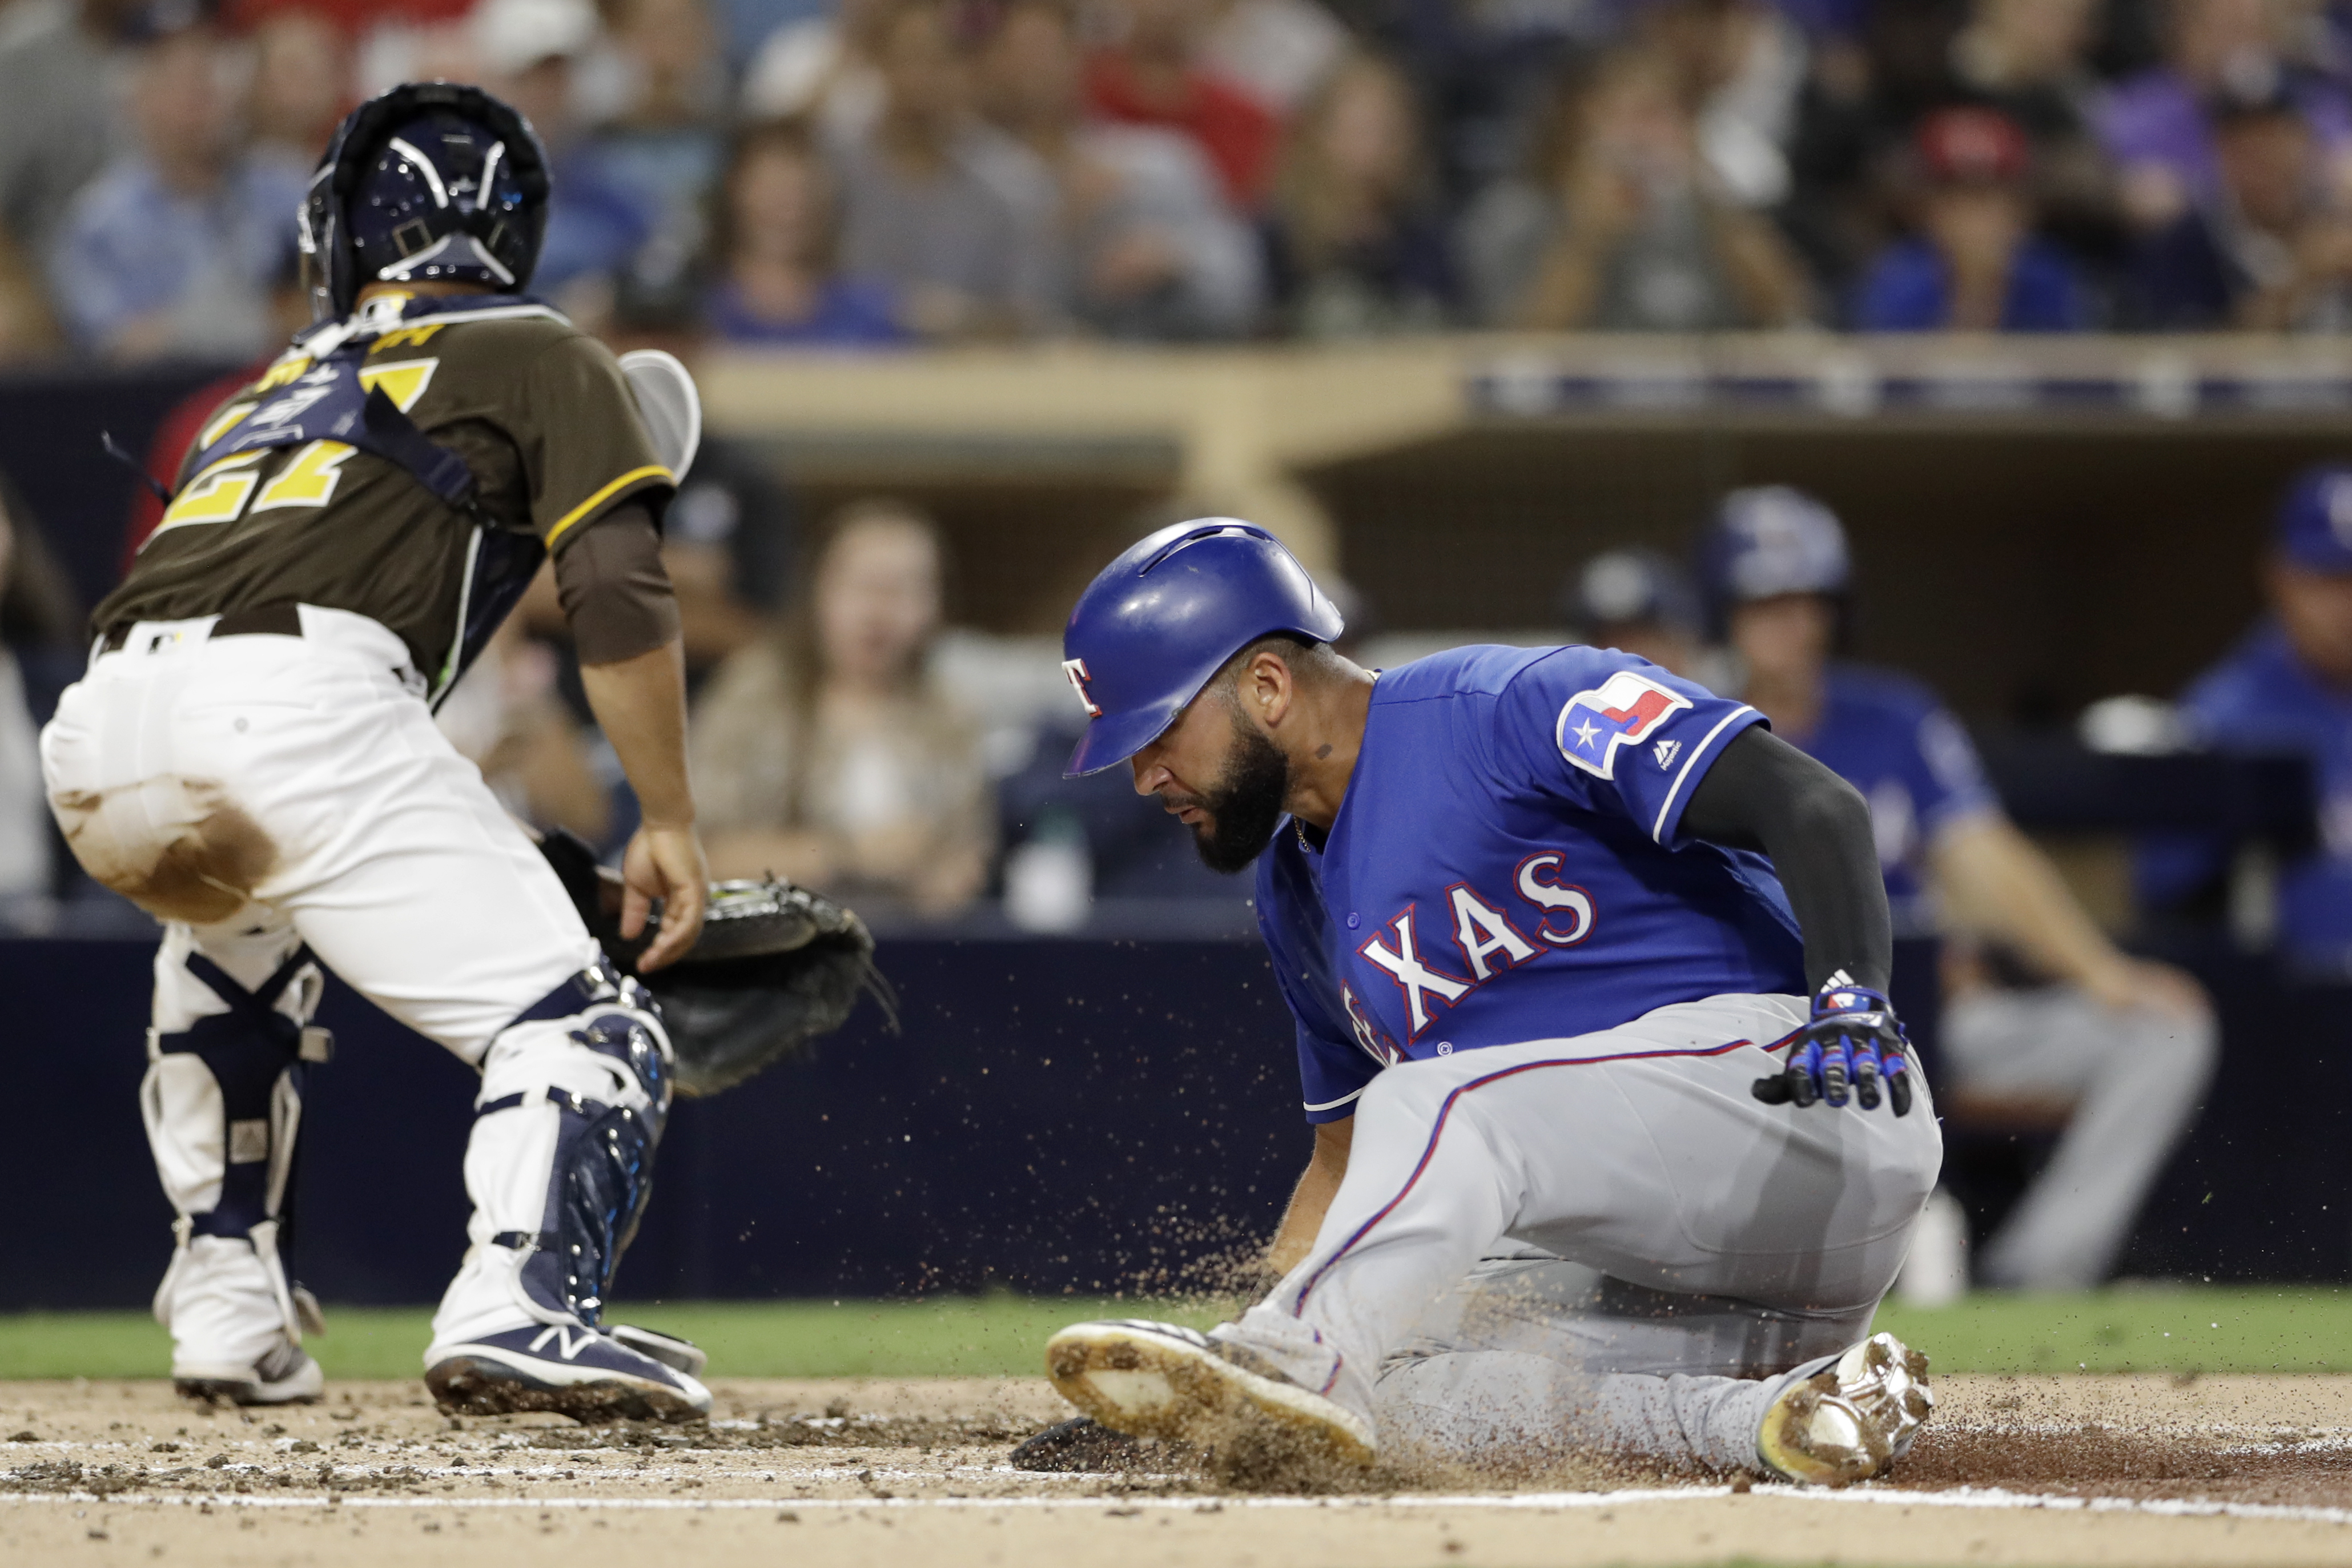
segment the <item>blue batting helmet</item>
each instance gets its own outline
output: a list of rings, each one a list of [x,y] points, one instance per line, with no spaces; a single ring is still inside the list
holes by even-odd
[[[406,83],[362,104],[341,121],[314,174],[299,214],[299,242],[309,267],[315,320],[348,315],[362,288],[376,281],[449,281],[479,284],[498,292],[520,293],[528,286],[543,238],[551,185],[544,150],[526,120],[509,105],[478,88],[445,82]]]
[[[1790,594],[1846,595],[1852,585],[1851,563],[1843,530],[1827,506],[1801,491],[1787,486],[1764,486],[1736,489],[1725,497],[1699,547],[1698,570],[1711,616],[1718,627],[1735,605]]]
[[[1064,774],[1071,778],[1098,772],[1126,760],[1160,735],[1230,658],[1257,638],[1280,632],[1328,643],[1343,631],[1342,616],[1290,552],[1263,528],[1227,517],[1181,522],[1154,532],[1122,552],[1081,595],[1064,635],[1064,668],[1090,716]]]

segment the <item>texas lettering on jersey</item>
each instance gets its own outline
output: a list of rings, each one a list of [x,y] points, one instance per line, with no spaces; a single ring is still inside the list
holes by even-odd
[[[1749,852],[1688,839],[1680,815],[1722,751],[1763,716],[1625,653],[1583,647],[1459,648],[1381,673],[1371,693],[1361,747],[1339,811],[1322,834],[1282,832],[1260,858],[1256,907],[1279,984],[1297,1018],[1303,1104],[1311,1121],[1337,1118],[1377,1073],[1396,1063],[1520,1041],[1570,1038],[1620,1025],[1664,1005],[1719,994],[1802,991],[1801,941],[1768,862]]]
[[[1434,1007],[1456,1004],[1507,970],[1540,956],[1547,947],[1573,947],[1591,933],[1595,916],[1593,902],[1585,889],[1552,881],[1567,857],[1549,851],[1528,856],[1514,871],[1513,891],[1532,909],[1531,935],[1515,923],[1499,901],[1487,899],[1463,882],[1447,889],[1449,929],[1441,942],[1451,942],[1443,956],[1425,957],[1417,921],[1418,904],[1410,905],[1358,950],[1359,955],[1389,976],[1402,994],[1410,1025],[1409,1040],[1418,1039],[1435,1019]],[[1435,967],[1458,957],[1460,973]],[[1356,1016],[1358,1039],[1364,1039],[1366,1021]],[[1350,1014],[1360,1014],[1349,993]]]

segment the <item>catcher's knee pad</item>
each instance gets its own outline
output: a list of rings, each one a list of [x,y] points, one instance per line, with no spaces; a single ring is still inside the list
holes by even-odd
[[[486,1055],[476,1131],[467,1157],[467,1183],[489,1227],[488,1244],[518,1255],[516,1283],[524,1309],[541,1321],[596,1323],[620,1256],[629,1244],[650,1194],[653,1162],[671,1102],[674,1062],[658,1011],[646,989],[602,959],[523,1014],[494,1040]]]
[[[210,994],[226,1010],[198,1016],[193,1006],[159,1007],[159,1016],[184,1018],[186,1028],[149,1030],[149,1068],[142,1085],[142,1114],[167,1196],[176,1209],[174,1262],[155,1296],[156,1316],[169,1327],[175,1290],[193,1238],[206,1237],[249,1245],[262,1266],[289,1334],[299,1341],[309,1302],[289,1280],[284,1254],[289,1250],[293,1179],[306,1066],[331,1055],[331,1037],[308,1025],[323,988],[323,974],[306,949],[299,946],[257,986],[248,989],[200,952],[184,954],[184,974],[173,971],[176,1005]]]

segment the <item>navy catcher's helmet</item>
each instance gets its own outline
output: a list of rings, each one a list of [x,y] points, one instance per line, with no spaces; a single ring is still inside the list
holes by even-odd
[[[1789,486],[1765,486],[1736,489],[1725,497],[1701,544],[1697,564],[1713,630],[1720,636],[1732,608],[1739,604],[1790,594],[1811,593],[1843,598],[1852,587],[1851,563],[1844,534],[1834,514],[1819,500]]]
[[[544,232],[550,184],[544,150],[525,118],[503,101],[475,87],[435,81],[404,84],[358,107],[340,125],[313,176],[299,215],[299,241],[308,268],[315,321],[348,315],[362,288],[375,281],[459,281],[509,293],[524,290],[535,268]]]
[[[1149,535],[1118,556],[1082,594],[1064,635],[1064,669],[1087,707],[1090,721],[1064,773],[1068,778],[1097,773],[1126,760],[1160,735],[1230,658],[1257,638],[1280,632],[1328,643],[1344,630],[1342,616],[1288,551],[1263,528],[1227,517],[1181,522]]]

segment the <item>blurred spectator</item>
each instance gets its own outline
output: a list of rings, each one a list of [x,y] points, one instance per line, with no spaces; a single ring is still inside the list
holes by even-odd
[[[907,0],[891,15],[881,58],[886,86],[884,107],[869,131],[833,150],[843,205],[842,263],[849,275],[885,281],[899,297],[902,320],[926,335],[945,337],[1029,330],[1051,321],[1056,289],[1056,198],[1052,178],[1028,149],[973,114],[969,71],[947,5],[936,0]]]
[[[881,282],[844,278],[837,271],[838,238],[832,179],[803,123],[769,121],[748,127],[737,136],[723,179],[716,246],[719,270],[704,303],[707,323],[715,336],[731,342],[841,346],[881,345],[902,342],[909,335],[898,316],[893,291]]]
[[[1082,322],[1109,335],[1127,338],[1184,339],[1237,335],[1252,326],[1263,291],[1256,237],[1226,207],[1214,173],[1189,138],[1155,127],[1088,122],[1085,113],[1084,65],[1070,13],[1062,0],[1014,0],[1001,17],[982,59],[982,103],[995,122],[1023,141],[1051,174],[1059,188],[1066,308]]]
[[[1832,658],[1851,611],[1852,573],[1843,529],[1821,503],[1785,486],[1735,490],[1724,500],[1701,554],[1711,611],[1747,668],[1746,699],[1769,718],[1775,733],[1846,778],[1867,800],[1896,938],[1932,938],[1949,929],[1999,942],[2016,953],[2023,984],[2003,989],[1985,972],[1954,973],[1972,985],[1946,999],[1939,1035],[1947,1070],[1935,1089],[1948,1116],[1968,1101],[2055,1100],[2073,1109],[2066,1132],[2052,1159],[1985,1249],[1986,1281],[2008,1288],[2087,1289],[2106,1278],[2166,1158],[2194,1116],[2216,1059],[2215,1028],[2206,995],[2186,973],[2122,953],[2080,906],[2054,868],[2001,811],[1965,730],[1933,693],[1906,678]]]
[[[1228,200],[1238,211],[1254,212],[1266,193],[1274,169],[1278,127],[1272,110],[1242,89],[1202,69],[1199,54],[1213,20],[1209,0],[1113,0],[1114,39],[1091,62],[1087,81],[1095,112],[1118,122],[1163,126],[1192,137],[1220,174]]]
[[[2277,29],[2284,10],[2271,0],[2173,0],[2168,8],[2167,63],[2116,86],[2099,112],[2100,132],[2121,172],[2124,210],[2138,226],[2155,230],[2176,221],[2192,207],[2221,196],[2222,176],[2207,104],[2218,96],[2261,100],[2281,95],[2291,100],[2330,155],[2342,155],[2352,142],[2352,107],[2341,84],[2292,66],[2278,47]]]
[[[613,0],[604,9],[611,26],[604,47],[583,62],[582,92],[598,126],[589,146],[601,177],[627,195],[633,205],[649,216],[651,233],[631,259],[632,270],[662,280],[683,278],[706,247],[709,215],[727,153],[722,129],[728,110],[728,81],[706,0]]]
[[[226,360],[252,355],[272,341],[267,289],[287,245],[307,179],[286,167],[247,158],[236,146],[225,52],[209,26],[193,25],[142,45],[133,68],[131,107],[138,150],[115,163],[74,199],[50,258],[50,289],[65,325],[83,348],[126,362],[171,355]]]
[[[2086,59],[2101,0],[1975,0],[1968,25],[1952,41],[1948,52],[1950,101],[1999,110],[2017,124],[2030,142],[2032,190],[2042,227],[2077,250],[2112,258],[2120,244],[2114,168],[2099,141],[2095,121],[2099,88]]]
[[[282,164],[307,184],[336,127],[355,99],[351,52],[346,36],[331,22],[312,10],[289,7],[274,10],[258,21],[250,35],[251,73],[246,95],[246,119],[255,159]]]
[[[2217,194],[2137,244],[2127,281],[2132,318],[2140,325],[2168,330],[2226,328],[2341,331],[2352,324],[2352,225],[2324,201],[2315,135],[2296,105],[2279,93],[2246,100],[2223,99],[2212,127],[2220,184]]]
[[[1457,293],[1445,233],[1431,197],[1412,90],[1398,70],[1373,55],[1357,53],[1336,68],[1307,105],[1290,132],[1265,231],[1277,306],[1288,331],[1307,338],[1346,337],[1442,327],[1452,313]]]
[[[886,36],[899,0],[840,0],[834,13],[805,18],[778,29],[763,42],[746,70],[740,94],[741,112],[753,119],[812,118],[828,145],[862,138],[881,111],[885,90],[880,64]]]
[[[782,633],[736,654],[714,678],[695,710],[691,754],[699,819],[714,877],[776,875],[856,900],[903,905],[927,916],[955,912],[981,891],[993,845],[995,810],[973,727],[931,688],[925,658],[940,620],[942,562],[938,531],[925,517],[894,502],[868,501],[845,510],[818,550],[797,609]]]
[[[1641,36],[1675,66],[1685,99],[1697,106],[1697,142],[1721,192],[1748,207],[1769,207],[1789,196],[1792,183],[1786,150],[1795,130],[1799,96],[1807,76],[1809,48],[1801,28],[1765,0],[1665,0],[1640,11]]]
[[[0,475],[0,929],[38,933],[54,918],[59,872],[71,872],[47,809],[37,749],[37,735],[66,686],[79,676],[82,661],[80,617],[64,577],[13,487]]]
[[[2310,978],[2337,981],[2352,978],[2352,468],[2333,465],[2303,474],[2280,509],[2261,576],[2270,612],[2235,647],[2189,686],[2180,702],[2192,736],[2216,750],[2307,755],[2316,771],[2320,843],[2311,854],[2281,868],[2276,893],[2277,932],[2290,967]],[[2151,842],[2138,864],[2140,893],[2158,906],[2175,906],[2215,889],[2228,869],[2226,843],[2181,835]]]
[[[1956,107],[1937,111],[1922,121],[1916,138],[1916,167],[1922,182],[1916,212],[1920,233],[1890,247],[1874,266],[1860,289],[1853,324],[1864,331],[2066,331],[2087,325],[2083,287],[2065,252],[2033,232],[2029,142],[2013,121],[1996,110]]]
[[[530,637],[518,616],[507,622],[435,713],[436,722],[456,749],[476,764],[507,812],[536,828],[567,828],[603,852],[625,842],[626,831],[615,832],[618,811],[610,787],[596,768],[591,732],[576,721],[557,692],[559,659],[551,647]]]
[[[136,0],[19,0],[5,12],[5,40],[0,40],[0,235],[26,258],[47,257],[68,205],[121,143],[114,68],[107,53],[139,7]]]
[[[531,288],[589,324],[599,321],[609,306],[611,281],[654,233],[656,215],[607,171],[575,109],[575,65],[599,36],[598,16],[586,0],[484,0],[470,19],[472,39],[487,88],[506,99],[529,120],[548,149],[553,187],[544,238]]]
[[[1617,648],[1651,661],[1673,673],[1707,684],[1701,670],[1703,629],[1697,595],[1683,571],[1658,551],[1629,548],[1606,552],[1591,558],[1569,582],[1561,605],[1564,618],[1589,646]]]
[[[1482,319],[1491,324],[1548,329],[1685,331],[1791,324],[1802,319],[1807,304],[1804,276],[1775,229],[1719,195],[1698,157],[1694,122],[1670,61],[1637,49],[1608,56],[1564,105],[1528,181],[1507,182],[1484,193],[1465,218],[1460,248]]]
[[[1194,58],[1204,73],[1240,88],[1246,95],[1284,120],[1295,113],[1348,49],[1349,31],[1317,0],[1218,0]]]

